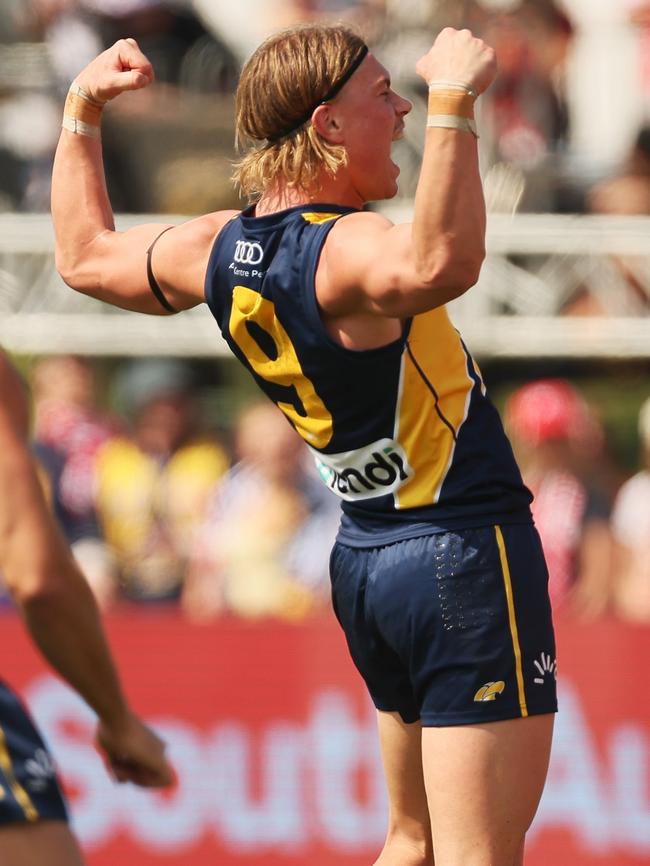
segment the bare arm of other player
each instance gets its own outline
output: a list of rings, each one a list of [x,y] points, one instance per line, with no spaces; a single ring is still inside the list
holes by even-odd
[[[416,198],[413,224],[396,226],[377,214],[353,213],[338,222],[327,241],[317,279],[318,299],[334,331],[338,320],[399,319],[441,305],[474,285],[484,256],[485,213],[474,135],[447,129],[427,129],[424,158]],[[57,242],[57,265],[66,282],[74,288],[118,306],[149,313],[165,313],[148,286],[145,251],[165,225],[146,225],[116,233],[104,179],[100,139],[62,130],[53,173],[52,210]],[[367,201],[394,196],[398,169],[390,159],[391,142],[400,137],[410,104],[391,89],[387,70],[370,54],[337,98],[314,109],[312,120],[320,134],[331,142],[343,144],[348,154],[347,164],[333,178],[323,172],[317,194],[305,198],[360,208]],[[202,302],[205,270],[215,236],[234,212],[225,211],[197,218],[164,234],[156,245],[154,268],[158,283],[174,309],[185,309]],[[496,71],[494,51],[466,31],[446,30],[439,35],[430,51],[419,61],[417,69],[422,78],[454,80],[480,93],[490,84]],[[124,92],[147,86],[153,79],[152,67],[133,40],[121,40],[90,63],[77,78],[77,84],[94,99],[104,102]],[[279,188],[266,194],[258,205],[258,214],[280,207],[286,191]]]
[[[97,738],[116,779],[148,787],[165,786],[173,781],[173,771],[165,758],[163,741],[132,713],[122,691],[104,635],[94,597],[51,517],[26,441],[28,422],[27,400],[22,383],[4,355],[0,353],[0,554],[0,569],[33,639],[47,660],[80,694],[99,716]]]

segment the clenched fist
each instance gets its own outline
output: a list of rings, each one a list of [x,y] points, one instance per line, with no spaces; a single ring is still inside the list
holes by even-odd
[[[153,69],[148,59],[140,50],[135,39],[127,38],[118,41],[88,64],[76,78],[76,83],[93,99],[99,102],[107,102],[123,92],[140,89],[152,83],[154,79]]]
[[[435,80],[460,82],[472,89],[477,95],[485,91],[495,78],[497,70],[496,57],[494,50],[480,39],[476,37],[468,30],[456,30],[452,28],[445,28],[438,35],[431,49],[416,63],[416,72],[428,83]]]
[[[129,712],[118,722],[110,726],[105,722],[99,721],[97,729],[97,743],[104,754],[107,766],[117,782],[131,782],[139,786],[155,788],[168,786],[174,782],[175,776],[173,769],[165,757],[165,744],[155,733],[136,716]]]

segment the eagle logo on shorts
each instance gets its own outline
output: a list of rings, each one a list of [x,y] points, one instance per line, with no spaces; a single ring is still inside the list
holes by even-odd
[[[474,697],[475,702],[495,701],[497,695],[501,694],[505,690],[505,685],[504,681],[496,681],[494,682],[489,682],[482,686],[476,693]]]

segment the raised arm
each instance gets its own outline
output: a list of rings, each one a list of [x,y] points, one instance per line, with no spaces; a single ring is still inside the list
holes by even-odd
[[[327,315],[337,317],[368,313],[397,318],[404,318],[441,305],[463,293],[477,281],[485,253],[486,218],[472,110],[474,99],[488,87],[496,74],[495,51],[467,31],[445,29],[440,33],[431,49],[417,64],[417,73],[430,85],[429,114],[422,165],[415,198],[413,224],[395,225],[380,215],[369,213],[353,214],[340,221],[333,229],[326,244],[317,289],[320,303]],[[396,124],[396,138],[400,133],[400,125]],[[400,98],[393,94],[394,104]]]
[[[100,128],[104,104],[125,92],[148,86],[154,80],[151,65],[132,38],[118,42],[93,60],[80,74],[73,85],[66,101],[63,127],[55,158],[52,182],[52,214],[56,239],[56,264],[61,276],[74,289],[117,306],[146,313],[163,314],[170,312],[152,292],[147,272],[147,249],[167,226],[150,224],[137,227],[125,232],[116,232],[104,175]],[[183,310],[203,301],[203,278],[214,237],[232,212],[222,212],[192,220],[165,233],[157,244],[152,267],[163,295],[175,310]]]
[[[46,659],[79,693],[99,716],[98,740],[117,779],[154,787],[172,782],[173,773],[164,756],[164,743],[132,713],[122,691],[103,632],[97,607],[92,593],[55,525],[45,500],[26,441],[27,421],[27,404],[23,385],[4,355],[0,353],[0,571],[34,641]]]

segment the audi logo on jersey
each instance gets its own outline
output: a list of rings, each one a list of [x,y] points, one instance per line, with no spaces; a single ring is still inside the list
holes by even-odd
[[[259,243],[239,240],[236,243],[234,257],[234,261],[243,264],[255,265],[261,263],[264,253],[263,249]]]

